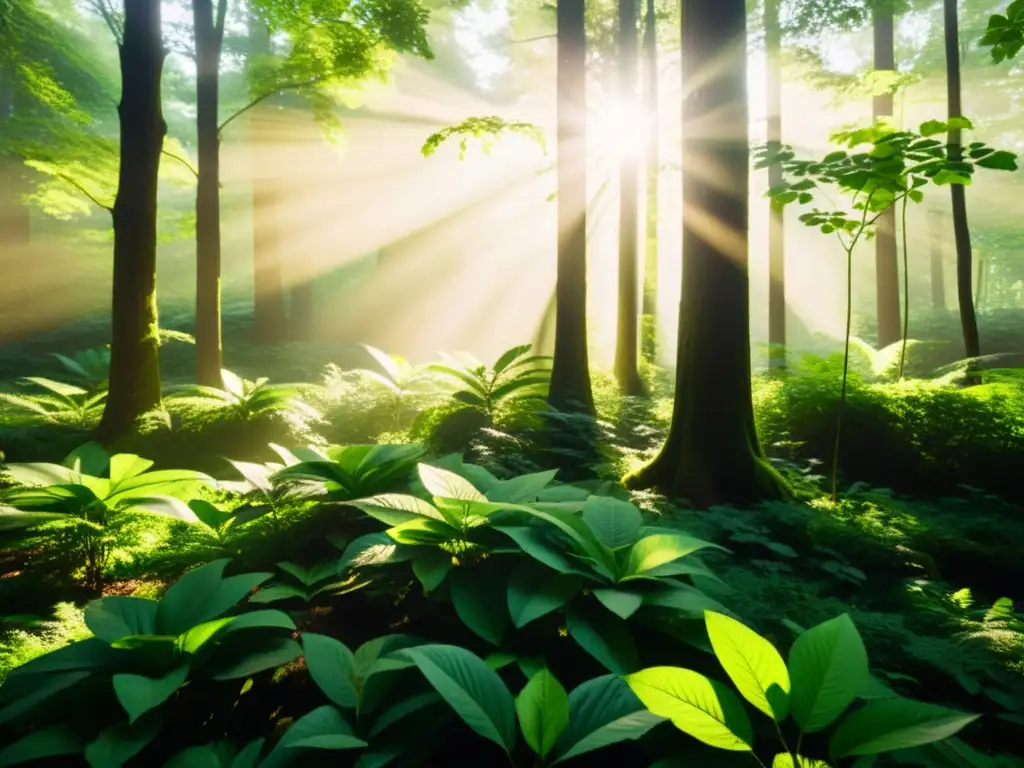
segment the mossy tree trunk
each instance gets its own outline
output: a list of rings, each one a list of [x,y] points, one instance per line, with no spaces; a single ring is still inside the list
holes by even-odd
[[[117,193],[112,211],[114,238],[111,360],[108,398],[98,430],[99,439],[108,443],[130,432],[139,416],[161,405],[156,281],[158,172],[166,127],[161,110],[161,77],[166,53],[162,43],[160,0],[136,0],[125,4],[124,32],[120,47],[122,94],[118,107],[120,127],[120,163]]]
[[[589,369],[587,322],[586,210],[587,206],[585,64],[586,50],[585,21],[585,0],[562,0],[557,7],[557,161],[557,185],[558,227],[556,293],[555,345],[549,398],[549,403],[557,409],[594,413],[594,404]]]
[[[876,268],[876,292],[877,344],[881,349],[902,339],[899,275],[899,263],[896,239],[896,229],[895,206],[891,206],[878,220],[875,242]],[[877,0],[873,6],[874,70],[882,72],[892,72],[896,70],[895,50],[895,21],[892,0]],[[873,116],[876,121],[892,117],[894,112],[892,90],[874,97],[873,106]]]
[[[648,121],[645,190],[646,198],[644,275],[642,309],[643,320],[642,333],[642,353],[648,360],[657,361],[658,267],[658,220],[660,163],[659,142],[659,108],[658,85],[657,24],[654,0],[646,0],[643,41],[644,83],[644,93],[643,108]]]
[[[621,392],[627,395],[642,395],[645,388],[638,371],[640,330],[638,238],[639,195],[639,167],[641,159],[637,152],[623,151],[620,158],[619,178],[620,182],[618,275],[617,333],[614,367],[616,379]],[[637,96],[638,60],[637,0],[618,0],[618,46],[619,108],[629,113],[639,110]],[[636,137],[636,143],[640,143],[641,137]]]
[[[195,337],[196,341],[196,380],[199,384],[218,387],[222,386],[221,262],[219,128],[219,71],[227,0],[219,0],[215,19],[213,0],[193,0],[194,30],[197,65],[197,119],[198,171],[196,206],[196,252],[197,256]]]
[[[972,246],[966,207],[966,189],[964,185],[952,184],[950,188],[952,201],[952,215],[956,253],[957,293],[964,345],[965,357],[974,358],[981,355],[980,337],[972,288],[973,266]],[[950,118],[962,116],[958,5],[957,0],[944,0],[944,37],[946,61],[948,114]],[[961,144],[961,131],[949,131],[949,155],[952,160],[959,159]],[[973,377],[968,378],[969,383],[974,381]]]
[[[756,435],[751,394],[748,256],[748,113],[746,93],[746,0],[682,0],[683,83],[687,94],[683,107],[683,153],[689,167],[718,169],[714,178],[683,170],[683,261],[675,397],[671,427],[665,444],[655,460],[624,480],[630,488],[655,488],[670,496],[687,497],[699,508],[730,502],[747,502],[783,495],[784,483],[765,460]]]
[[[249,114],[252,200],[253,256],[253,340],[259,344],[276,344],[285,340],[287,333],[287,323],[281,266],[280,222],[277,217],[278,198],[267,154],[267,146],[271,143],[264,110],[255,107]],[[254,13],[249,18],[250,51],[253,57],[270,55],[272,51],[269,29]]]
[[[768,227],[769,285],[768,309],[769,313],[769,367],[776,371],[786,369],[786,302],[784,217],[782,210],[770,205]],[[782,82],[781,49],[782,38],[779,17],[779,0],[765,0],[764,15],[766,54],[766,81],[767,145],[773,154],[780,150],[782,139]],[[782,163],[775,163],[768,167],[769,187],[774,189],[783,183]]]

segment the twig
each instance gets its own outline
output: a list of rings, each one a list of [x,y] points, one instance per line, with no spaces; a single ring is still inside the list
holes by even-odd
[[[52,174],[57,178],[72,186],[97,206],[113,214],[113,207],[105,204],[101,202],[81,184],[70,178],[60,173]]]
[[[160,153],[182,164],[198,179],[198,171],[187,159],[163,149],[162,149]]]
[[[218,136],[222,133],[230,123],[264,101],[282,92],[292,90],[300,90],[307,87],[311,87],[317,84],[319,80],[315,78],[307,81],[283,85],[256,98],[224,120],[218,128]]]

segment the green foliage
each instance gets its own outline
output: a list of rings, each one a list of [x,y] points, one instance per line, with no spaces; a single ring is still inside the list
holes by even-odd
[[[414,444],[382,445],[358,445],[329,447],[322,452],[308,449],[295,456],[302,460],[285,467],[272,476],[274,484],[289,486],[307,496],[318,495],[329,501],[348,502],[361,496],[393,491],[405,481],[423,454],[423,448]]]
[[[154,462],[131,454],[110,455],[94,442],[78,447],[61,465],[42,463],[6,464],[3,469],[19,486],[0,491],[0,531],[9,534],[22,535],[38,526],[59,521],[71,527],[78,537],[78,556],[85,567],[87,580],[93,584],[99,584],[108,553],[107,527],[113,516],[132,510],[148,512],[192,522],[196,517],[184,501],[212,478],[191,470],[150,470]]]
[[[770,642],[731,618],[707,611],[706,620],[716,656],[744,698],[778,723],[786,720],[786,700],[801,735],[818,732],[835,722],[863,692],[869,678],[867,655],[857,629],[846,613],[800,634],[790,650],[788,668]],[[710,746],[733,751],[749,751],[754,749],[754,731],[740,700],[725,686],[693,670],[658,666],[625,676],[626,681],[650,712],[670,719],[677,728]],[[832,760],[853,755],[874,755],[946,740],[980,716],[903,698],[889,696],[865,703],[843,720],[831,735],[828,751]],[[775,759],[774,766],[814,760],[791,752],[783,739],[782,746],[789,755],[789,763]]]
[[[991,48],[992,59],[996,63],[1015,58],[1024,45],[1024,2],[1018,0],[1009,4],[1004,14],[995,14],[990,16],[985,34],[980,41],[980,46]]]
[[[546,142],[541,128],[533,123],[523,122],[508,122],[497,116],[470,117],[453,126],[446,127],[430,135],[423,144],[421,152],[424,157],[431,157],[444,142],[457,137],[459,142],[459,158],[464,161],[471,139],[480,142],[483,152],[488,155],[496,144],[502,140],[503,136],[511,134],[522,136],[537,145],[543,154],[547,154]]]
[[[107,395],[105,387],[97,392],[79,386],[42,377],[25,377],[18,382],[45,390],[46,394],[31,394],[17,395],[9,393],[0,393],[0,402],[14,408],[16,412],[21,412],[33,419],[54,424],[61,424],[89,428],[98,423],[103,411]]]
[[[490,416],[494,415],[498,408],[516,399],[544,399],[550,381],[549,356],[529,355],[532,345],[522,345],[506,350],[490,368],[469,355],[462,355],[463,360],[449,355],[444,355],[444,364],[432,364],[429,369],[454,381],[460,387],[453,392],[455,399]]]
[[[315,417],[319,415],[303,398],[318,389],[313,385],[300,383],[282,384],[270,384],[268,378],[260,378],[254,381],[248,381],[225,369],[221,370],[223,389],[200,385],[182,385],[168,390],[168,404],[194,407],[211,410],[228,409],[240,419],[247,420],[277,412],[290,412]]]

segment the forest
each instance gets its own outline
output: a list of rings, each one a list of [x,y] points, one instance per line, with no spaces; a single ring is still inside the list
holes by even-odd
[[[1024,0],[0,0],[0,765],[201,768],[454,765],[823,768],[1011,768],[1024,763],[1024,491],[1024,242],[1018,156],[1024,141]]]

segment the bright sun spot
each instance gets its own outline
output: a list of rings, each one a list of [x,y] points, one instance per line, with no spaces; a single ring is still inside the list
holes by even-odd
[[[597,157],[617,160],[643,157],[646,150],[649,125],[649,116],[642,110],[634,107],[627,108],[613,100],[590,113],[588,144]]]

